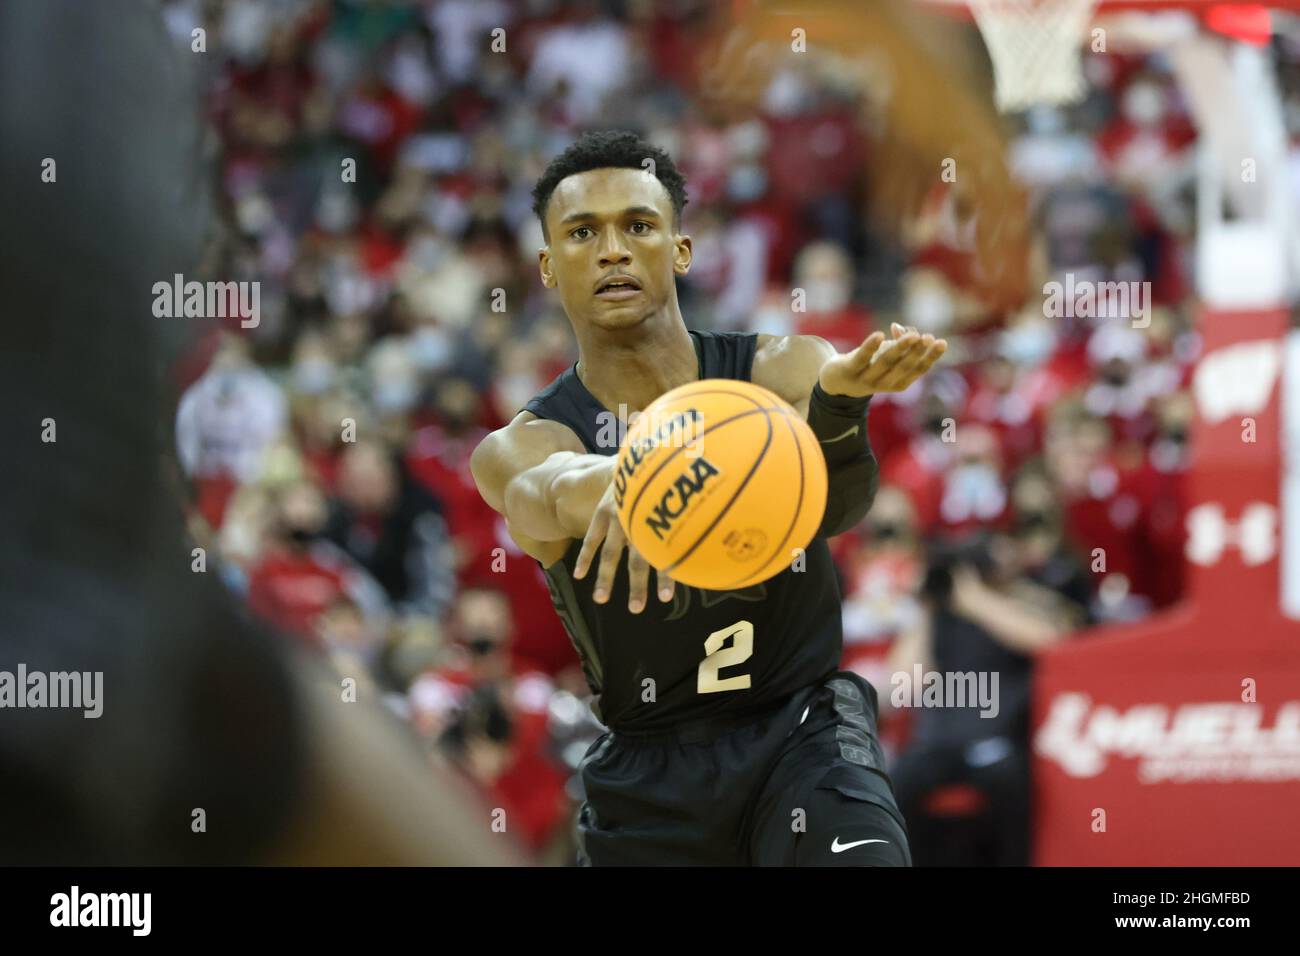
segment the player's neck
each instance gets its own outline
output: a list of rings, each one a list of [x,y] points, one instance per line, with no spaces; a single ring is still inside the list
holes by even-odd
[[[599,329],[588,329],[584,340],[579,342],[578,376],[587,389],[606,409],[618,412],[619,405],[625,406],[627,413],[642,411],[656,399],[676,387],[699,379],[699,367],[695,346],[681,319],[659,324],[648,322],[639,328],[635,337],[611,334]]]

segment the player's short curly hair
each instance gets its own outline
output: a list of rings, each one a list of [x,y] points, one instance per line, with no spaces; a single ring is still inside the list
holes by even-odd
[[[675,229],[679,226],[683,208],[687,201],[685,181],[669,155],[663,150],[648,143],[631,131],[595,131],[584,134],[551,161],[533,189],[533,210],[538,217],[548,241],[545,218],[547,206],[557,185],[568,176],[600,168],[622,168],[645,169],[645,159],[652,159],[654,174],[668,191],[673,207]]]

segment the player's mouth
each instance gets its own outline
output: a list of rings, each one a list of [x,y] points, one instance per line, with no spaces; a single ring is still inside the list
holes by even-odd
[[[641,293],[642,289],[640,281],[629,275],[616,274],[604,278],[597,284],[595,294],[599,298],[614,301],[629,299]]]

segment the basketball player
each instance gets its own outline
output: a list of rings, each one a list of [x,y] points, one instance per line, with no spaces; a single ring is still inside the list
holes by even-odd
[[[593,744],[580,768],[586,798],[579,817],[580,855],[587,864],[911,865],[907,839],[876,737],[876,692],[864,679],[836,669],[841,653],[841,601],[826,538],[852,528],[869,510],[879,473],[867,439],[866,410],[872,393],[903,390],[939,360],[947,343],[895,326],[885,354],[881,332],[842,356],[820,337],[702,332],[685,327],[673,280],[691,266],[692,240],[679,232],[685,185],[669,156],[629,133],[601,132],[583,136],[551,163],[535,187],[535,205],[547,245],[538,252],[543,285],[558,291],[579,343],[579,360],[532,399],[510,424],[485,438],[471,463],[481,495],[505,518],[513,539],[542,566],[555,605],[581,657],[606,733]],[[648,564],[626,541],[615,510],[612,481],[618,448],[597,433],[622,407],[635,414],[675,387],[710,377],[751,381],[776,393],[805,415],[825,454],[830,486],[824,521],[806,552],[805,565],[740,591],[707,591],[681,586],[656,571],[659,602],[647,602]],[[594,582],[586,573],[599,558]]]

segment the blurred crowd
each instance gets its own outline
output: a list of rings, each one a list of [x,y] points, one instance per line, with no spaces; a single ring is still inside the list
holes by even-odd
[[[949,358],[907,393],[873,398],[869,425],[883,480],[875,506],[860,527],[831,541],[844,595],[845,663],[879,689],[884,739],[899,768],[896,782],[914,828],[916,862],[1017,862],[1026,859],[1028,681],[1034,652],[1091,624],[1142,617],[1177,601],[1183,589],[1183,504],[1192,408],[1187,387],[1199,347],[1190,273],[1196,132],[1167,67],[1157,56],[1088,55],[1089,99],[1069,109],[1036,108],[1014,122],[1008,159],[1032,198],[1036,280],[1150,282],[1149,325],[1121,316],[1047,318],[1039,295],[1015,315],[991,311],[971,289],[972,257],[943,183],[903,236],[874,235],[860,212],[874,144],[852,101],[792,66],[773,76],[759,116],[722,125],[698,101],[700,38],[708,0],[410,0],[171,0],[164,8],[178,46],[192,51],[196,27],[205,30],[206,107],[220,146],[219,191],[228,225],[207,266],[225,279],[261,281],[261,321],[252,329],[213,320],[176,368],[178,450],[191,493],[193,537],[251,609],[325,654],[404,718],[435,760],[460,768],[539,860],[570,863],[576,763],[599,728],[584,705],[585,685],[540,573],[478,494],[468,468],[471,450],[577,358],[569,322],[536,278],[541,232],[530,211],[530,190],[549,159],[586,128],[633,128],[670,152],[687,178],[695,264],[679,285],[683,316],[692,328],[820,335],[844,351],[892,320],[949,338]],[[919,663],[930,669],[999,669],[1003,704],[995,726],[890,706],[891,675]],[[1300,49],[1280,57],[1290,133],[1300,158]]]

